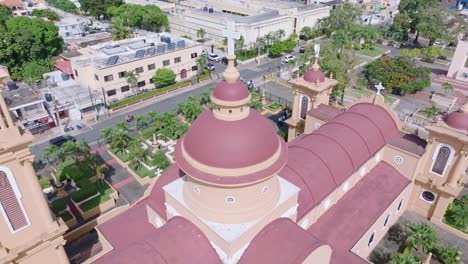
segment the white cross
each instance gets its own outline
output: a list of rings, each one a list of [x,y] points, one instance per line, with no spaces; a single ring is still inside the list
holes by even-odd
[[[319,57],[320,48],[320,44],[315,44],[314,47],[315,57],[319,58],[317,57]]]
[[[161,175],[163,171],[162,169],[158,168],[157,167],[155,174],[157,176],[161,176]]]
[[[235,31],[235,22],[231,20],[228,20],[227,23],[227,28],[223,30],[223,36],[227,37],[228,43],[228,55],[234,55],[234,40],[238,40],[240,38],[240,34],[239,33]]]
[[[380,91],[385,89],[385,86],[384,88],[381,82],[375,87],[377,90],[377,94],[380,94]]]

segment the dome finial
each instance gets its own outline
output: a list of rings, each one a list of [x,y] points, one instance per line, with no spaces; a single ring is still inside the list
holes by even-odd
[[[228,61],[227,67],[223,73],[223,76],[226,82],[229,83],[235,83],[239,78],[240,74],[238,70],[237,70],[235,66],[235,62],[236,56],[231,54],[226,56]]]

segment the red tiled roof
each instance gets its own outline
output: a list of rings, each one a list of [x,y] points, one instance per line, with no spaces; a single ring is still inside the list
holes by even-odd
[[[0,0],[0,5],[3,5],[11,7],[22,7],[23,5],[21,0]]]
[[[72,75],[73,73],[71,65],[71,62],[69,61],[63,60],[59,60],[61,61],[57,61],[54,66],[57,70],[61,71],[66,74],[68,75]]]
[[[165,225],[158,229],[153,228],[146,230],[146,237],[135,240],[132,244],[128,245],[123,248],[115,248],[108,254],[100,258],[94,263],[99,264],[184,264],[200,263],[219,264],[222,263],[206,236],[192,223],[186,219],[181,217],[173,217]],[[128,218],[126,228],[113,231],[115,232],[131,235],[135,228],[139,228],[138,223],[132,222]],[[128,211],[134,210],[134,207]],[[144,220],[148,221],[146,216]],[[116,217],[121,219],[121,216]],[[114,244],[110,241],[113,246]]]
[[[0,203],[8,218],[13,230],[17,230],[24,227],[28,225],[26,217],[23,212],[21,208],[20,203],[17,198],[15,192],[14,194],[13,188],[5,172],[0,171]]]
[[[396,147],[409,152],[418,156],[422,156],[422,155],[425,151],[425,149],[427,142],[424,140],[415,135],[401,133],[397,136],[396,136],[390,140],[389,144]]]
[[[352,252],[348,252],[365,233],[369,228],[401,193],[406,188],[410,181],[389,164],[382,161],[375,166],[372,170],[333,206],[319,218],[317,222],[308,229],[309,232],[324,242],[332,247],[334,251],[341,252],[336,257],[332,252],[332,264],[350,263],[342,261]]]
[[[310,134],[304,135],[298,139],[288,143],[289,155],[287,164],[279,174],[283,177],[300,187],[298,217],[299,219],[342,183],[363,164],[399,132],[394,120],[386,110],[377,105],[366,103],[361,103],[353,106],[345,112],[341,113],[332,120]]]
[[[300,264],[316,249],[324,244],[318,239],[301,228],[295,223],[288,218],[280,218],[270,223],[259,232],[251,242],[239,261],[238,264],[266,263],[271,264]]]
[[[317,108],[313,109],[308,112],[308,115],[312,116],[324,121],[328,121],[334,118],[338,115],[343,112],[339,109],[330,105],[320,104]]]

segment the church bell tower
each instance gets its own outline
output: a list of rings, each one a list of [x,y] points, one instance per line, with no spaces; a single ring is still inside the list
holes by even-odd
[[[21,130],[14,121],[3,98],[0,94],[0,263],[25,263],[29,264],[48,263],[69,263],[63,247],[65,243],[63,235],[67,228],[63,221],[59,221],[53,217],[41,189],[32,165],[33,157],[28,147],[32,140],[32,135],[28,132]]]

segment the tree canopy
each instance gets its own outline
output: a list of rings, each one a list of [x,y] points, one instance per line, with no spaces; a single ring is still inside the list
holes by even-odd
[[[163,87],[171,84],[175,82],[176,76],[176,75],[171,69],[163,68],[159,68],[156,72],[153,78],[154,83],[160,87]]]
[[[0,5],[0,27],[6,26],[5,25],[6,21],[11,17],[12,17],[12,13],[10,8],[7,6]]]
[[[319,25],[321,28],[326,29],[330,32],[340,29],[350,32],[352,26],[358,22],[360,22],[362,11],[358,8],[349,3],[345,2],[342,7],[331,11],[329,16],[324,18],[320,20]]]
[[[78,9],[76,5],[70,1],[68,0],[46,0],[46,2],[50,5],[54,7],[70,13],[77,13]]]
[[[369,63],[365,67],[365,74],[369,81],[376,83],[382,82],[383,86],[390,92],[398,93],[405,92],[413,93],[427,87],[431,84],[430,71],[428,68],[418,66],[415,61],[405,56],[397,57],[392,57],[384,56],[374,61]]]
[[[119,6],[112,6],[107,9],[108,15],[112,17],[120,17],[124,20],[126,25],[131,27],[135,27],[146,30],[151,31],[159,32],[164,31],[169,31],[169,24],[167,16],[162,12],[160,8],[154,5],[149,5],[143,6],[141,5],[123,4]]]
[[[0,64],[8,67],[13,79],[23,80],[23,69],[30,61],[47,60],[52,56],[56,55],[62,50],[63,40],[58,34],[58,29],[55,25],[40,18],[14,17],[7,20],[5,28],[0,28]],[[39,63],[36,65],[44,65],[44,63]],[[37,72],[31,75],[37,76]]]
[[[46,9],[33,9],[32,14],[34,16],[39,17],[46,18],[52,21],[56,21],[60,19],[60,16],[54,11]]]
[[[107,12],[108,8],[120,6],[123,3],[122,0],[79,0],[81,7],[82,10],[90,15],[95,17],[99,20],[102,16],[104,18],[108,18],[108,14]]]

